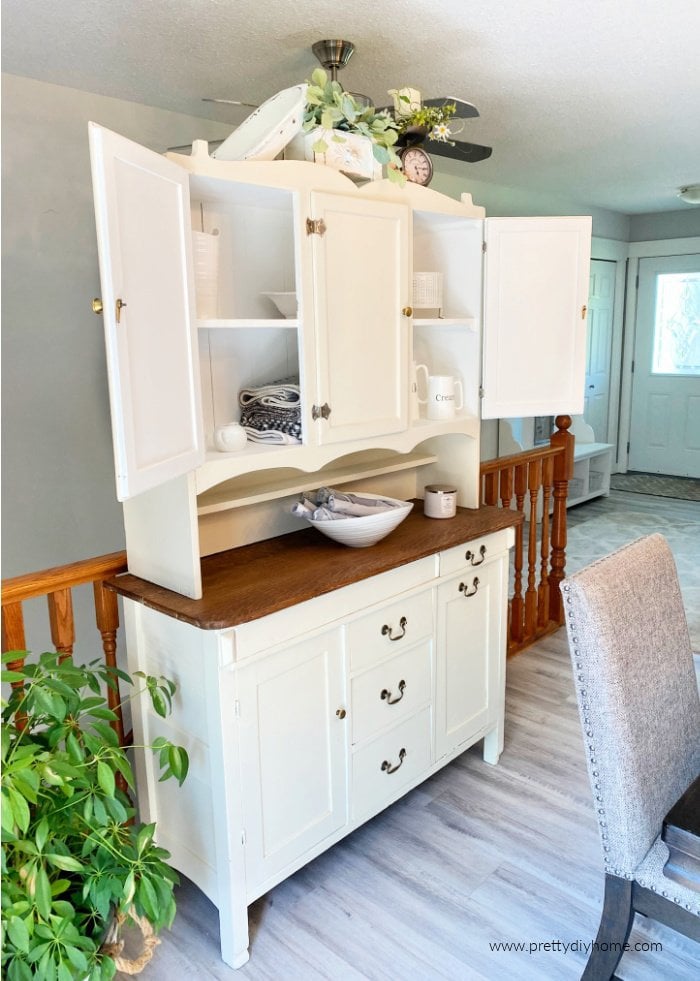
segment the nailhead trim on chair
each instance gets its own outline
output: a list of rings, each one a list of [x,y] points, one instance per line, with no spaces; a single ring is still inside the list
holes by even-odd
[[[582,710],[587,713],[589,708],[588,704],[582,701],[588,696],[585,686],[586,677],[583,671],[583,663],[579,660],[574,660],[575,666],[578,672],[577,679],[580,683],[579,692]],[[630,873],[623,873],[618,869],[611,869],[610,864],[609,853],[611,849],[610,845],[604,843],[603,847],[605,871],[629,880],[635,877]],[[590,727],[585,733],[588,740],[587,745],[589,753],[591,766],[597,766],[595,745],[593,741],[594,733]],[[606,815],[604,807],[597,807],[597,812],[601,838],[603,842],[608,842],[608,836],[603,829],[607,828],[607,823],[604,819]],[[583,723],[586,727],[591,725],[590,718],[584,715]],[[567,616],[570,621],[574,619],[573,611],[567,609]],[[571,604],[571,596],[565,596],[565,602],[569,607]],[[571,588],[567,585],[563,585],[563,591],[568,594]],[[578,645],[578,638],[573,636],[571,640],[573,645]],[[592,775],[599,778],[599,771],[592,769]],[[579,651],[574,647],[574,658],[579,658]],[[602,796],[596,795],[596,801],[602,804]],[[594,786],[594,790],[600,790],[600,784],[596,782]]]

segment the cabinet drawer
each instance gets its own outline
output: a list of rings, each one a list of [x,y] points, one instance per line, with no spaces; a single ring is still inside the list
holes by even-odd
[[[432,642],[425,641],[353,678],[351,688],[352,743],[357,744],[388,726],[393,725],[414,714],[419,707],[430,700],[432,689]]]
[[[380,736],[354,753],[352,759],[352,819],[356,820],[376,812],[391,802],[405,786],[415,781],[428,770],[431,763],[431,710],[429,706]]]
[[[482,537],[440,553],[440,576],[444,577],[464,570],[468,571],[481,566],[487,564],[512,545],[512,529],[505,529],[496,533]]]
[[[351,670],[356,671],[370,666],[382,659],[399,652],[404,648],[433,635],[433,594],[431,589],[414,595],[409,595],[386,605],[363,617],[348,624],[348,640]]]

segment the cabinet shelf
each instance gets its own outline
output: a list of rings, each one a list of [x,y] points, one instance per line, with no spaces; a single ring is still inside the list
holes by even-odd
[[[240,478],[225,482],[199,495],[197,511],[200,516],[267,501],[317,488],[322,484],[334,485],[433,464],[437,459],[436,455],[423,453],[409,453],[401,456],[381,457],[366,461],[342,463],[312,474],[288,473],[276,480],[267,478],[262,482],[252,474],[250,479]]]
[[[254,329],[277,328],[298,329],[300,325],[299,319],[269,318],[218,318],[216,319],[197,319],[197,326],[199,330],[208,329]]]

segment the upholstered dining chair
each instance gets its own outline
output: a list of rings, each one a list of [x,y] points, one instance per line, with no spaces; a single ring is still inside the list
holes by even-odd
[[[604,858],[605,878],[604,904],[598,932],[581,981],[612,979],[637,912],[650,917],[700,941],[700,892],[663,874],[670,853],[661,836],[664,817],[700,773],[700,704],[685,612],[672,553],[663,535],[653,534],[635,541],[561,581],[567,632],[590,780]]]

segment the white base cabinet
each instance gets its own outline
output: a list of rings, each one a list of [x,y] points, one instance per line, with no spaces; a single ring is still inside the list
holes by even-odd
[[[157,821],[159,842],[171,852],[173,864],[199,886],[219,908],[223,960],[237,968],[248,959],[247,905],[483,737],[485,759],[495,764],[503,744],[508,553],[514,530],[501,524],[501,530],[418,559],[261,618],[227,628],[207,631],[124,595],[130,671],[166,674],[179,684],[172,715],[165,721],[154,715],[145,698],[135,706],[134,731],[137,746],[164,734],[186,746],[191,756],[191,771],[183,788],[160,782],[150,754],[137,753],[136,766],[142,820]],[[437,524],[416,515],[419,532]],[[338,561],[350,562],[344,549]]]

